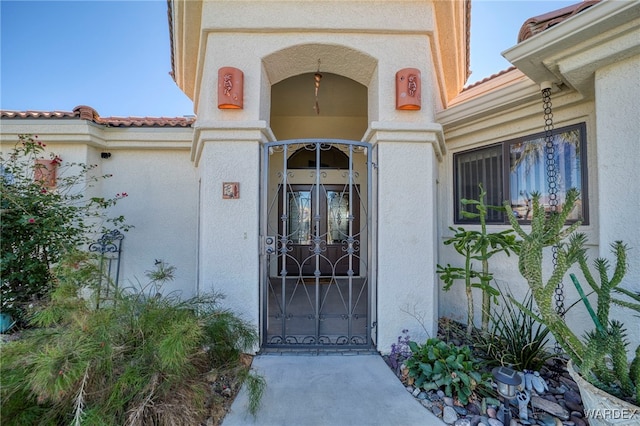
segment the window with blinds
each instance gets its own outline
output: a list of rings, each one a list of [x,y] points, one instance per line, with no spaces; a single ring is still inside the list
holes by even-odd
[[[502,206],[504,201],[509,200],[512,214],[522,221],[530,221],[532,193],[540,193],[540,201],[546,208],[549,203],[547,175],[547,162],[548,154],[545,149],[544,133],[540,133],[472,150],[461,152],[454,154],[454,201],[455,223],[479,223],[479,219],[465,217],[462,211],[477,213],[473,205],[463,205],[462,199],[478,200],[480,191],[478,184],[482,184],[487,194],[486,205]],[[554,130],[553,135],[554,151],[553,158],[556,170],[557,198],[561,205],[569,188],[576,188],[581,192],[581,196],[568,220],[573,221],[580,220],[584,224],[588,224],[586,162],[586,128],[584,123],[578,124]],[[487,223],[508,223],[504,210],[489,209],[486,219]]]
[[[487,194],[485,202],[489,205],[501,206],[504,199],[503,194],[503,150],[502,143],[480,149],[465,152],[454,155],[456,196],[455,201],[455,223],[478,222],[478,219],[470,219],[463,216],[462,211],[466,210],[472,213],[477,213],[474,206],[461,204],[461,199],[478,200],[480,192],[479,184],[482,184]],[[490,209],[487,216],[487,223],[502,223],[505,219],[502,211]]]

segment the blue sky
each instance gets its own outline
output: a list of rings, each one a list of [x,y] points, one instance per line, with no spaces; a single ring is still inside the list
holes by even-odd
[[[171,69],[166,0],[126,1],[60,1],[0,0],[0,108],[10,110],[70,111],[77,105],[88,105],[96,109],[101,116],[180,116],[193,114],[191,101],[181,92],[169,74]],[[478,81],[511,66],[499,53],[516,44],[519,29],[527,18],[573,4],[580,1],[512,0],[472,0],[471,53],[471,75],[468,84]]]

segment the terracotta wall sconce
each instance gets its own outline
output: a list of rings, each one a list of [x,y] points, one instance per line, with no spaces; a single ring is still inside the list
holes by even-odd
[[[237,68],[231,67],[221,67],[218,72],[218,109],[243,109],[243,72]]]
[[[43,187],[50,188],[56,188],[57,170],[60,161],[57,157],[53,160],[37,159],[35,160],[34,175],[34,181],[40,183]]]
[[[401,110],[421,110],[421,71],[415,68],[406,68],[396,72],[396,109]]]

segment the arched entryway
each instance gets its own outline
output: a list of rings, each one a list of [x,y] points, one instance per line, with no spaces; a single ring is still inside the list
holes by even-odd
[[[374,58],[345,46],[308,44],[288,47],[263,58],[263,64],[270,86],[269,123],[276,141],[265,144],[263,149],[262,232],[264,247],[261,266],[262,322],[262,347],[331,348],[371,348],[374,340],[374,284],[371,278],[373,237],[371,225],[372,185],[372,149],[370,144],[361,142],[369,126],[369,85],[377,63]]]

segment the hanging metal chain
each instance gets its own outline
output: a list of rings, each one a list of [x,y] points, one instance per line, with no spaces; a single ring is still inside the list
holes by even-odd
[[[544,118],[545,146],[548,199],[550,211],[552,215],[557,213],[558,207],[558,199],[557,174],[558,168],[556,162],[556,151],[553,134],[554,129],[551,96],[551,87],[543,87],[542,92]],[[555,289],[554,295],[556,312],[563,318],[566,312],[564,303],[565,299],[564,292],[564,285],[561,280]],[[552,246],[553,263],[554,271],[556,267],[558,259],[558,245]],[[556,341],[554,351],[559,354],[563,351],[560,346]]]

